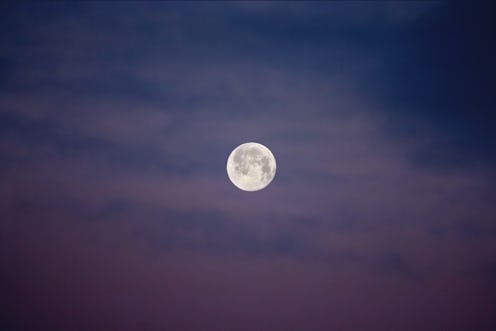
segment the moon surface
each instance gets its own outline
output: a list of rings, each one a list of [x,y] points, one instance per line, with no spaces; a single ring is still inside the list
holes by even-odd
[[[258,191],[268,186],[274,178],[276,171],[276,161],[274,156],[268,148],[261,144],[253,142],[249,142],[240,145],[233,150],[229,156],[227,162],[227,173],[229,178],[234,185],[240,189],[246,191]]]

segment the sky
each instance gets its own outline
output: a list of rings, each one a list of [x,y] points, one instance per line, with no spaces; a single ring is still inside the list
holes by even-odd
[[[496,330],[496,68],[496,7],[488,2],[125,2],[12,2],[0,4],[0,327],[4,331],[166,330],[171,331],[218,330],[249,331]],[[269,187],[257,192],[242,192],[229,181],[226,171],[227,156],[236,146],[252,140],[270,148],[277,161],[277,173]]]

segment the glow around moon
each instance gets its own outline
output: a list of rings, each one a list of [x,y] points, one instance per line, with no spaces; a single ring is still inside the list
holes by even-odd
[[[269,185],[275,176],[276,170],[276,161],[273,154],[268,148],[261,144],[253,142],[249,142],[240,145],[233,150],[229,156],[227,162],[227,173],[229,178],[234,185],[240,189],[246,191],[257,191],[262,189]]]

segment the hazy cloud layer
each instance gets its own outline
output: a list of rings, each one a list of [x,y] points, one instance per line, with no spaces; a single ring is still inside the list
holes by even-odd
[[[489,96],[494,83],[494,17],[489,8],[438,3],[224,3],[6,4],[0,23],[0,241],[0,326],[10,330],[281,330],[490,329],[494,326],[496,233],[494,197],[494,99]],[[278,173],[269,188],[253,194],[239,191],[228,180],[224,165],[231,150],[245,141],[259,141],[270,148],[278,161]]]

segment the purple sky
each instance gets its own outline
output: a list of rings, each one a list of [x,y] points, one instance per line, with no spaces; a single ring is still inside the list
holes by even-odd
[[[0,6],[0,330],[51,330],[285,331],[310,330],[496,330],[496,189],[495,14],[495,6],[436,2],[275,2],[50,3],[17,5],[13,3]],[[269,146],[277,160],[277,176],[266,189],[252,193],[240,191],[228,180],[225,167],[230,150],[249,140]]]

